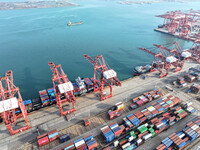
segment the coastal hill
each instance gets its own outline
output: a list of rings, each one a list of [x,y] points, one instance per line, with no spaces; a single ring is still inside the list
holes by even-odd
[[[38,8],[42,8],[59,7],[66,7],[79,6],[75,4],[63,0],[59,1],[61,0],[57,1],[32,1],[16,2],[0,2],[0,10],[4,10],[17,9],[25,9]]]

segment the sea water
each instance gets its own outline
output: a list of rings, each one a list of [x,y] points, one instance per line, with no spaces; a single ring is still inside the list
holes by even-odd
[[[102,55],[111,68],[115,70],[120,80],[124,80],[133,76],[133,70],[135,66],[140,65],[151,64],[154,57],[138,49],[139,46],[145,48],[152,47],[154,43],[159,44],[171,43],[177,40],[182,47],[190,47],[192,43],[187,41],[172,37],[172,36],[154,31],[157,26],[163,22],[163,19],[154,16],[164,13],[169,10],[188,10],[192,8],[198,11],[200,2],[193,2],[185,3],[171,2],[139,5],[135,4],[131,5],[123,5],[114,0],[112,1],[88,0],[86,1],[72,1],[80,6],[75,7],[50,8],[38,9],[6,10],[0,11],[0,76],[4,76],[7,70],[12,70],[14,77],[14,84],[20,89],[23,99],[38,97],[38,91],[52,87],[52,73],[48,65],[48,61],[52,61],[56,64],[61,64],[64,71],[72,82],[77,77],[93,77],[93,66],[83,57],[84,53],[90,56]],[[68,21],[75,22],[83,21],[83,24],[69,27],[67,25]]]

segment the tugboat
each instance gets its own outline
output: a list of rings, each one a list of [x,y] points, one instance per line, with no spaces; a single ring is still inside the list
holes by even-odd
[[[151,67],[152,66],[148,64],[144,66],[138,66],[134,68],[134,74],[135,76],[140,75],[145,73],[150,72]]]
[[[76,25],[83,24],[83,21],[71,23],[73,22],[69,21],[67,25],[70,27],[71,26]]]

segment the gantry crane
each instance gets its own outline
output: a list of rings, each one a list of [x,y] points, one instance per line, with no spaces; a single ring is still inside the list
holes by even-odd
[[[97,82],[99,81],[98,76],[98,72],[100,75],[100,87],[97,89],[100,90],[100,94],[101,100],[104,100],[108,98],[112,97],[112,85],[121,86],[121,82],[117,79],[117,73],[107,65],[102,55],[97,56],[95,57],[91,57],[87,55],[84,55],[84,56],[94,67],[94,78],[93,82],[94,84],[94,88],[97,87]],[[103,89],[104,91],[105,83],[110,89],[110,94],[108,95],[104,95]]]
[[[169,56],[174,56],[172,57],[177,58],[177,61],[176,61],[172,63],[175,68],[175,72],[180,71],[183,67],[185,60],[184,58],[182,61],[182,57],[181,54],[182,54],[179,44],[176,42],[172,43],[174,44],[166,44],[162,45],[154,44],[153,45],[158,48],[166,51],[169,53]],[[167,48],[170,47],[172,48]]]
[[[154,56],[154,58],[151,68],[150,72],[152,72],[158,70],[160,74],[160,78],[167,76],[169,72],[171,66],[174,66],[176,71],[178,67],[177,63],[178,61],[177,57],[176,59],[173,55],[170,55],[170,53],[166,52],[164,48],[160,46],[159,46],[157,47],[147,48],[149,49],[139,47],[139,49],[150,54]]]
[[[7,71],[5,77],[0,78],[0,110],[1,116],[4,122],[6,127],[10,134],[11,135],[21,132],[30,128],[31,128],[28,122],[27,113],[26,109],[23,102],[21,95],[19,91],[19,88],[14,85],[13,80],[13,76],[12,71]],[[20,108],[20,109],[22,113],[22,117],[24,118],[26,125],[26,126],[13,130],[12,125],[16,125],[17,115],[16,117],[15,110],[16,108]]]
[[[60,112],[61,116],[69,114],[75,111],[75,104],[76,100],[74,95],[73,92],[73,87],[72,83],[68,80],[67,76],[62,69],[60,64],[56,65],[52,62],[49,62],[48,64],[50,68],[53,73],[53,75],[52,80],[55,92],[55,93],[57,104],[59,107]],[[73,108],[66,111],[63,111],[63,103],[66,102],[72,103],[73,107]]]
[[[173,11],[169,12],[169,11],[164,14],[155,16],[157,17],[164,18],[163,26],[161,27],[166,28],[167,28],[168,32],[173,34],[177,32],[179,37],[186,38],[186,40],[188,35],[191,31],[191,27],[199,20],[200,20],[200,11],[195,11],[191,9],[188,11],[183,12],[179,10],[180,11]]]
[[[198,63],[200,63],[200,39],[195,41],[194,42],[190,50],[190,51],[192,54],[192,58]]]

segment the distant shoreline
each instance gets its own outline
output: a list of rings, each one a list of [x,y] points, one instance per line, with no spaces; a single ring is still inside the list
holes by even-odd
[[[65,1],[64,0],[62,1],[38,1],[32,2],[28,1],[22,2],[0,2],[0,10],[10,10],[21,9],[25,9],[42,8],[49,8],[66,7],[72,7],[79,6],[79,5]]]

